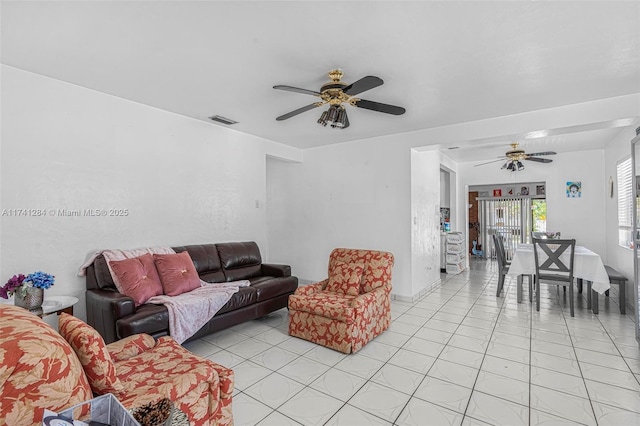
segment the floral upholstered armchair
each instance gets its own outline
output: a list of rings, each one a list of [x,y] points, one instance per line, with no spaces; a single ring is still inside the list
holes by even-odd
[[[391,280],[394,257],[390,252],[337,248],[332,251],[329,259],[328,278],[320,282],[306,286],[299,287],[289,299],[289,334],[346,353],[356,352],[372,339],[387,329],[391,320],[390,304]]]
[[[212,426],[233,424],[232,407],[231,407],[234,379],[233,371],[204,358],[194,355],[168,336],[156,340],[148,334],[137,334],[107,345],[97,331],[79,319],[63,313],[59,320],[59,331],[74,350],[87,377],[93,393],[98,395],[113,393],[126,409],[131,409],[166,398],[170,399],[178,409],[184,412],[192,425]]]

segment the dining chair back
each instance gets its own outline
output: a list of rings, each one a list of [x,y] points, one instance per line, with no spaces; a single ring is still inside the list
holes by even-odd
[[[497,289],[496,297],[499,297],[503,289],[504,285],[505,278],[507,274],[509,269],[509,265],[506,259],[505,250],[501,240],[501,236],[497,234],[492,235],[493,238],[496,254],[498,266],[499,277]]]
[[[540,305],[540,284],[548,284],[565,287],[569,287],[570,305],[570,311],[572,318],[574,315],[573,276],[574,268],[575,246],[575,239],[545,239],[533,238],[534,256],[535,261],[537,289],[536,294],[536,307],[539,312]]]

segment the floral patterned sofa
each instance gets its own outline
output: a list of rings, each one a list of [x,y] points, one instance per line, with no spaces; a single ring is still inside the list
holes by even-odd
[[[187,416],[192,425],[232,425],[232,398],[234,379],[233,371],[208,360],[192,354],[168,336],[155,340],[149,335],[138,334],[108,345],[96,331],[81,320],[66,314],[59,316],[59,334],[39,318],[24,309],[5,304],[0,306],[0,425],[41,425],[43,409],[59,411],[105,393],[113,393],[128,410],[167,397]]]
[[[387,329],[391,321],[390,303],[391,279],[394,257],[390,252],[340,248],[335,248],[330,255],[328,270],[328,278],[320,282],[298,288],[289,299],[289,334],[346,353],[356,352],[372,339]]]

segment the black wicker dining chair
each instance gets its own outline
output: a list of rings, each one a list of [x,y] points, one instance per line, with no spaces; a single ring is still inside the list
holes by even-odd
[[[571,316],[574,317],[574,304],[573,275],[574,269],[575,239],[542,239],[534,238],[533,241],[536,275],[536,310],[540,311],[540,290],[541,284],[547,284],[566,287],[569,287],[570,309]],[[563,256],[568,249],[568,256]]]

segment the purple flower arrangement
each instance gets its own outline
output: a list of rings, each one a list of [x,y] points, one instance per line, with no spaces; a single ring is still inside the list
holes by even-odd
[[[0,288],[0,297],[7,299],[16,292],[21,291],[24,295],[28,287],[47,289],[54,285],[54,276],[40,271],[37,271],[26,276],[22,274],[16,275],[9,279],[5,285]]]

